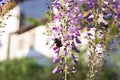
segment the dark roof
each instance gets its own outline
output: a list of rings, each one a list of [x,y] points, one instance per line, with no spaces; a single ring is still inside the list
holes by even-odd
[[[34,24],[27,26],[23,26],[17,31],[14,33],[20,34],[28,31],[40,25],[46,24],[48,21],[48,19],[46,18],[42,18],[38,20],[38,24]]]

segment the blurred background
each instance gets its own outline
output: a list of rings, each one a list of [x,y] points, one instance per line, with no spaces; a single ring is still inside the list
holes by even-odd
[[[51,73],[52,69],[54,69],[55,66],[52,63],[52,59],[51,59],[54,55],[53,51],[50,49],[49,49],[52,43],[50,40],[48,45],[46,45],[46,44],[50,36],[49,36],[45,34],[48,28],[48,20],[46,17],[46,13],[50,10],[46,7],[49,7],[45,4],[50,4],[49,0],[18,0],[18,2],[16,6],[11,10],[7,13],[5,17],[11,15],[7,20],[7,18],[2,22],[7,24],[5,27],[0,29],[0,32],[6,31],[4,33],[0,33],[0,80],[56,80],[60,79],[62,75],[57,74],[53,74]],[[110,56],[106,56],[105,61],[105,65],[103,66],[102,75],[102,79],[100,80],[120,80],[120,63],[119,61],[120,57],[119,52],[120,54],[120,46],[118,40],[120,39],[114,39],[115,43],[114,45],[111,45],[111,49],[106,51],[106,53],[110,53]],[[87,46],[86,43],[83,44],[85,48],[81,47],[80,46],[81,51],[79,55],[79,63],[77,66],[76,64],[77,72],[76,74],[70,73],[69,74],[69,79],[67,80],[85,80],[88,68],[87,69],[86,60],[84,59],[86,56],[87,50]]]

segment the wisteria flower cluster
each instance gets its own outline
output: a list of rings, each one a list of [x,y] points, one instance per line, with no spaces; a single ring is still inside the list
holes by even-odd
[[[70,68],[67,62],[67,58],[70,57],[71,57],[75,65],[76,64],[78,63],[78,58],[75,54],[75,53],[79,53],[80,51],[77,46],[76,44],[81,44],[81,41],[79,39],[80,35],[79,31],[83,28],[82,27],[80,20],[83,18],[82,13],[80,9],[80,4],[74,2],[76,1],[72,0],[55,0],[52,4],[52,8],[54,16],[53,24],[52,27],[53,25],[52,29],[53,31],[52,40],[53,40],[55,45],[52,46],[53,49],[56,54],[55,59],[54,57],[53,63],[61,63],[51,72],[54,73],[65,73],[65,76],[63,76],[65,80],[66,80],[67,76],[68,70],[71,70],[74,74],[76,71],[76,70],[74,66],[72,65],[70,65]],[[75,52],[73,53],[69,52],[72,50]]]
[[[87,29],[88,35],[87,33],[88,39],[89,51],[89,55],[88,56],[89,58],[88,67],[89,65],[88,80],[99,80],[98,75],[100,75],[101,67],[102,67],[106,48],[110,46],[108,44],[110,43],[111,39],[115,37],[116,35],[116,37],[120,37],[119,22],[120,24],[120,1],[118,0],[89,0],[87,1],[82,5],[84,14],[85,14],[82,24],[86,26],[83,26]]]
[[[71,48],[74,52],[79,53],[80,51],[76,44],[81,44],[81,42],[79,39],[81,35],[81,34],[78,32],[84,28],[87,30],[88,47],[89,51],[88,57],[89,59],[88,63],[89,69],[88,76],[88,80],[97,80],[99,79],[98,76],[100,74],[101,68],[102,67],[106,48],[110,45],[108,45],[113,37],[120,37],[120,0],[79,0],[75,2],[74,0],[54,0],[54,1],[52,4],[52,9],[54,17],[53,20],[53,28],[52,26],[53,33],[52,40],[53,40],[55,45],[53,46],[52,47],[56,55],[53,61],[53,63],[60,63],[53,71],[53,73],[63,73],[65,72],[64,80],[66,80],[67,70],[70,69],[71,69],[74,74],[76,72],[75,67],[68,67],[67,60],[70,56],[68,55],[71,55],[71,59],[72,57],[74,63],[78,63],[78,57],[74,54],[76,53],[70,53]]]

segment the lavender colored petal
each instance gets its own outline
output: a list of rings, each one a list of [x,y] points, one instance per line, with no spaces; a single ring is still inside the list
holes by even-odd
[[[71,35],[70,34],[66,34],[64,37],[64,41],[68,40],[72,40],[73,39]]]
[[[90,2],[94,3],[98,0],[90,0]]]
[[[78,64],[78,60],[74,60],[74,63],[77,64]]]
[[[53,63],[56,63],[60,61],[60,58],[61,57],[57,56],[53,59]]]
[[[88,23],[89,22],[92,22],[93,20],[93,18],[87,18]]]
[[[119,20],[120,18],[120,14],[119,12],[117,16],[118,18]]]
[[[90,33],[87,33],[88,36],[94,36]]]
[[[58,27],[54,27],[51,29],[57,32],[60,32],[62,30]]]
[[[73,40],[75,36],[73,35],[71,35],[72,40]]]
[[[78,53],[80,53],[80,50],[76,48],[74,50]]]
[[[81,51],[79,50],[78,50],[74,42],[72,42],[72,49],[78,53]]]
[[[77,58],[74,54],[71,54],[73,60]]]
[[[61,48],[55,47],[53,49],[55,53],[59,53],[60,49]]]
[[[61,72],[61,68],[58,66],[51,72],[55,74],[56,73],[60,73]]]
[[[67,55],[67,51],[65,47],[64,52],[65,57]]]
[[[67,42],[65,45],[65,47],[68,47],[70,44],[70,42]]]
[[[69,27],[68,30],[70,33],[75,33],[75,31],[76,31],[74,27]]]
[[[55,19],[59,19],[61,17],[59,15],[55,15],[54,18]]]
[[[118,23],[118,29],[120,32],[120,23]]]
[[[70,68],[72,72],[72,73],[76,73],[76,70],[74,66],[71,66]]]
[[[84,10],[84,11],[88,11],[90,8],[89,7],[85,7]]]
[[[80,44],[82,42],[77,38],[79,37],[75,37],[76,43]]]
[[[80,36],[80,33],[77,31],[75,32],[76,36]]]
[[[90,15],[91,17],[92,13],[91,12],[86,16],[83,18],[85,19],[89,18]]]

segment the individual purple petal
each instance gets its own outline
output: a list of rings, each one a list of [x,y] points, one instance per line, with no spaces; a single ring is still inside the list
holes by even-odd
[[[72,42],[72,49],[77,48],[74,42]]]
[[[98,0],[90,0],[90,2],[94,3]]]
[[[88,11],[90,9],[87,5],[84,9],[84,11]]]
[[[90,9],[94,8],[95,5],[91,3],[89,4],[88,4]]]
[[[71,35],[72,41],[74,39],[74,35]]]
[[[87,33],[88,36],[94,36],[90,33]]]
[[[64,55],[66,56],[67,55],[67,51],[65,47],[64,49]]]
[[[76,43],[80,44],[82,42],[77,38],[79,37],[75,37]]]
[[[70,34],[66,34],[64,37],[64,41],[68,40],[72,40],[72,36]]]
[[[71,3],[72,2],[74,2],[74,0],[66,0]]]
[[[73,60],[77,58],[74,54],[71,54]]]
[[[76,73],[76,70],[74,66],[71,66],[70,68],[72,72],[72,73]]]
[[[58,29],[58,27],[54,27],[51,29],[56,30]]]
[[[66,47],[70,46],[70,42],[68,42],[65,44],[65,48]]]
[[[58,27],[53,27],[52,29],[56,31],[60,31],[60,28]]]
[[[59,47],[54,47],[53,49],[55,53],[59,53],[60,49]]]
[[[114,8],[118,8],[119,4],[118,2],[113,2]]]
[[[75,59],[74,62],[76,64],[78,64],[78,60]]]
[[[93,20],[93,18],[87,18],[88,23],[89,22],[92,22]]]
[[[69,33],[75,33],[75,31],[76,31],[74,27],[69,27],[68,29]]]
[[[51,72],[55,74],[56,73],[60,73],[61,72],[61,68],[58,66]]]
[[[108,22],[105,20],[103,21],[104,25],[108,25]]]
[[[59,15],[55,15],[54,18],[55,19],[61,18],[60,17]]]
[[[88,31],[89,29],[94,27],[95,26],[88,25],[87,27]]]
[[[59,27],[55,27],[57,26],[54,27],[51,29],[57,32],[61,32],[62,29]]]
[[[118,23],[118,29],[120,32],[120,23]]]
[[[60,58],[61,57],[57,56],[53,59],[53,63],[56,63],[60,61]]]
[[[79,51],[75,44],[76,43],[72,42],[72,49],[78,53],[80,52],[80,49]]]
[[[117,16],[118,18],[119,20],[120,18],[120,11]]]
[[[74,49],[78,54],[80,51],[80,50],[76,48]]]
[[[89,41],[88,44],[92,46],[93,45],[92,42]]]
[[[90,15],[91,17],[92,13],[91,12],[86,16],[83,18],[85,19],[89,18]]]
[[[73,60],[75,64],[79,64],[78,63],[77,57],[73,54],[71,54]]]
[[[76,36],[81,36],[79,32],[77,30],[75,33]]]

